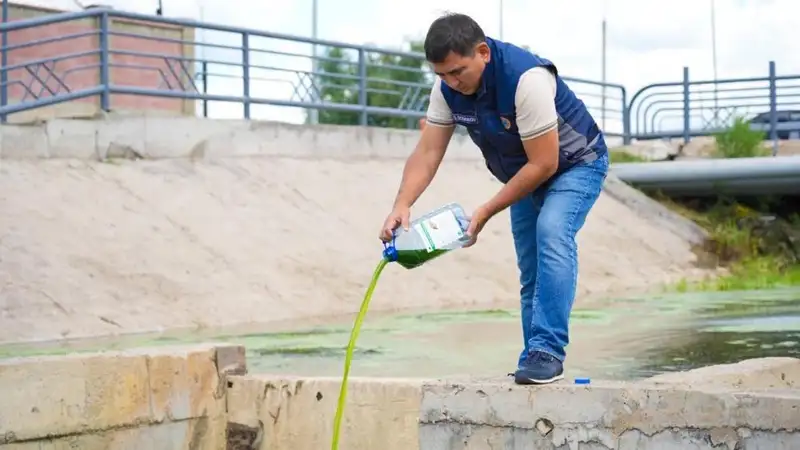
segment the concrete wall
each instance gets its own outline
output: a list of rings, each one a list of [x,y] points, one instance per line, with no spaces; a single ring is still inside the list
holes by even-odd
[[[63,59],[43,65],[35,61],[86,51],[99,51],[99,24],[97,19],[82,19],[8,32],[9,46],[25,44],[40,40],[89,32],[93,34],[13,49],[8,52],[8,65],[29,64],[9,71],[9,105],[54,95],[94,87],[100,84],[99,53]],[[110,31],[135,35],[109,35],[110,61],[110,79],[115,85],[156,89],[179,89],[180,83],[189,87],[188,78],[176,59],[168,63],[165,59],[114,53],[114,51],[139,52],[173,56],[177,58],[193,58],[195,45],[148,38],[194,41],[194,29],[162,24],[111,18]],[[169,114],[195,114],[195,102],[191,100],[121,95],[112,95],[110,100],[112,111],[134,111],[151,110]],[[91,97],[9,115],[9,122],[23,122],[38,118],[90,116],[100,111],[99,97]],[[11,21],[36,18],[63,12],[55,10],[25,5],[9,4]],[[188,64],[189,73],[194,73],[193,64]]]
[[[117,449],[146,450],[225,450],[226,408],[226,392],[225,373],[244,373],[244,353],[242,347],[201,345],[197,346],[67,356],[12,359],[0,361],[0,450],[53,450],[70,449],[93,450]]]
[[[754,449],[787,450],[800,448],[800,360],[790,358],[771,358],[713,367],[632,383],[595,381],[588,386],[563,383],[538,387],[514,386],[508,379],[486,380],[433,380],[351,379],[339,448],[350,450],[606,450],[674,450],[703,449],[750,450]],[[230,377],[228,402],[231,425],[239,430],[239,449],[277,450],[326,448],[329,444],[340,381],[333,379],[307,379],[250,375]]]
[[[589,385],[572,385],[569,381],[542,387],[516,387],[507,379],[487,380],[351,379],[341,432],[340,450],[409,450],[668,449],[787,450],[800,448],[800,360],[792,358],[765,358],[629,383],[595,381]],[[305,450],[329,448],[341,380],[247,374],[243,346],[206,344],[186,347],[162,347],[129,351],[0,360],[0,450],[122,449],[131,450]]]
[[[413,149],[419,136],[419,131],[353,126],[319,125],[315,126],[296,125],[264,121],[209,119],[190,117],[165,117],[159,113],[148,112],[136,115],[112,114],[105,119],[91,120],[57,118],[38,123],[0,126],[0,155],[4,158],[73,158],[99,160],[116,157],[138,157],[150,159],[243,157],[248,156],[284,156],[295,157],[356,158],[405,159]],[[456,135],[445,157],[481,162],[481,154],[467,136]]]
[[[241,120],[211,120],[183,117],[112,117],[103,120],[55,119],[37,123],[0,126],[0,211],[4,212],[0,227],[0,278],[5,302],[0,321],[0,341],[58,339],[176,328],[215,327],[253,322],[332,321],[355,312],[382,249],[375,232],[395,196],[405,159],[417,142],[419,132],[343,126],[305,126]],[[692,244],[703,240],[702,230],[646,197],[634,198],[610,180],[580,235],[578,305],[585,308],[602,295],[623,295],[714,273],[697,268]],[[506,210],[485,226],[480,244],[416,271],[390,266],[382,277],[370,312],[401,312],[519,307],[519,280]],[[431,186],[415,205],[415,215],[454,200],[472,211],[501,187],[487,171],[479,151],[466,136],[457,136]]]

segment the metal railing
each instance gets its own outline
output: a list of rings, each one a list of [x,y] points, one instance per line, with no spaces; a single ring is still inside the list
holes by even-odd
[[[628,118],[630,122],[631,138],[642,139],[665,138],[682,138],[687,142],[693,137],[713,134],[728,128],[737,117],[751,118],[757,114],[767,112],[769,116],[769,124],[766,128],[755,125],[751,127],[768,131],[768,136],[774,140],[778,131],[792,127],[797,128],[798,124],[786,126],[778,123],[778,111],[800,107],[800,75],[776,76],[776,64],[770,61],[768,77],[692,81],[689,76],[689,70],[686,66],[683,71],[683,80],[678,82],[650,84],[632,95]]]
[[[306,113],[314,109],[320,123],[348,123],[366,125],[412,127],[424,114],[433,77],[421,53],[405,52],[266,32],[258,30],[120,11],[102,7],[71,13],[60,13],[0,24],[3,61],[11,60],[0,69],[0,118],[5,122],[8,115],[70,101],[90,101],[99,97],[99,108],[106,111],[116,109],[116,98],[133,96],[195,101],[204,117],[260,117],[270,113],[283,120],[294,114],[297,120],[307,120]],[[728,125],[735,114],[770,111],[770,136],[777,136],[777,110],[797,104],[792,99],[800,94],[800,76],[777,76],[772,62],[769,77],[710,81],[691,81],[686,67],[683,81],[645,86],[628,99],[624,86],[570,77],[563,77],[591,111],[608,135],[622,138],[626,144],[635,139],[674,138],[707,135]],[[192,30],[203,38],[169,37],[125,30],[116,25],[118,20]],[[18,31],[82,22],[87,26],[79,31],[56,31],[38,39],[9,43],[8,36]],[[147,42],[192,49],[173,52],[134,50],[133,41],[146,48]],[[42,57],[16,58],[17,52],[49,46],[54,50]],[[85,47],[65,52],[65,42],[83,42]],[[325,57],[311,52],[316,46],[327,50]],[[9,88],[22,93],[10,101]]]
[[[50,15],[0,24],[0,33],[5,35],[18,31],[94,19],[96,23],[92,29],[74,33],[59,33],[43,38],[2,46],[4,56],[24,49],[89,38],[96,41],[95,47],[12,62],[2,69],[0,116],[5,120],[7,115],[69,101],[98,97],[101,110],[113,110],[112,97],[126,95],[198,100],[203,116],[236,115],[248,119],[257,115],[256,107],[266,105],[284,108],[276,114],[285,117],[285,107],[307,111],[317,109],[321,122],[351,121],[362,125],[385,124],[387,118],[401,118],[404,126],[413,127],[424,114],[433,78],[422,54],[291,36],[251,29],[139,14],[103,8],[93,8],[85,11]],[[609,135],[624,136],[625,89],[619,85],[566,77],[597,118],[617,124],[607,126]],[[112,26],[113,19],[118,19],[187,28],[203,34],[203,39],[166,38],[119,30]],[[130,50],[129,46],[118,44],[123,38],[191,46],[194,56]],[[158,81],[146,86],[113,78],[111,73],[122,70],[155,76]],[[339,51],[338,57],[310,55],[311,45]],[[88,73],[96,73],[98,82],[91,85],[81,85],[73,80]],[[15,86],[25,93],[14,101],[8,101],[8,89]],[[325,112],[337,112],[337,118],[326,117]],[[317,73],[312,72],[311,66],[318,66]]]

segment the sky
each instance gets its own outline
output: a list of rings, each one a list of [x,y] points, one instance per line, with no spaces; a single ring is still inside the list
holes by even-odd
[[[713,79],[711,0],[642,1],[638,0],[567,0],[559,1],[503,0],[503,39],[519,45],[528,45],[535,52],[555,62],[562,75],[600,81],[602,74],[601,25],[604,15],[607,22],[607,81],[626,86],[629,96],[646,84],[681,80],[684,65],[689,67],[691,79]],[[769,60],[776,61],[778,75],[800,73],[800,45],[796,35],[800,6],[798,0],[715,0],[717,68],[719,78],[767,76]],[[501,0],[406,0],[402,7],[397,0],[318,0],[318,37],[322,39],[400,49],[407,39],[422,39],[431,21],[444,11],[464,12],[475,18],[490,36],[499,37]],[[312,34],[312,0],[277,1],[273,0],[163,0],[164,14],[309,38]],[[297,76],[293,73],[281,75],[272,73],[265,77],[284,77],[282,82],[261,82],[252,88],[253,94],[288,99]],[[155,13],[158,0],[107,0],[94,2],[83,0],[84,4],[104,4],[119,9],[147,13]],[[301,120],[298,112],[279,108],[261,109],[263,118],[293,121]],[[20,2],[71,10],[78,9],[74,0],[16,0]],[[275,50],[309,53],[311,46],[264,42],[255,44]],[[240,94],[240,80],[229,79],[214,85],[214,93]],[[207,33],[198,37],[207,41],[236,43],[238,36]],[[229,105],[213,109],[220,117],[241,115],[241,106]],[[279,58],[265,56],[250,61],[268,61],[274,65]],[[295,59],[288,65],[306,67],[308,62]],[[221,52],[210,49],[205,57],[214,59]]]

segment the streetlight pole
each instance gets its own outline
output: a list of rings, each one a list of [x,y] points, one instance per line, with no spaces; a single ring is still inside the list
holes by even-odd
[[[312,56],[311,97],[312,102],[317,103],[319,100],[317,93],[318,86],[317,85],[318,78],[317,77],[318,64],[317,57],[317,45],[315,41],[312,45]],[[312,39],[318,39],[318,0],[312,0]],[[319,112],[315,107],[309,110],[309,116],[311,124],[317,124]]]
[[[0,106],[5,107],[8,103],[8,72],[6,68],[8,64],[8,52],[7,48],[8,44],[8,32],[4,30],[2,33],[1,43],[2,49],[2,55],[0,58]],[[5,24],[10,20],[9,13],[9,0],[4,0],[2,6],[2,23]],[[3,114],[0,118],[0,122],[5,123],[7,118]]]
[[[710,0],[711,14],[712,53],[712,59],[714,83],[714,125],[718,127],[720,125],[718,122],[719,117],[718,100],[718,85],[717,81],[718,77],[717,66],[716,32],[715,17],[715,0]]]
[[[605,131],[606,119],[606,106],[607,94],[606,90],[607,70],[607,21],[604,13],[602,21],[602,37],[601,74],[602,89],[601,102],[602,102],[601,107],[602,114],[601,121],[601,126]]]
[[[503,16],[503,0],[499,0],[499,40],[503,40],[504,29]]]
[[[601,52],[601,80],[602,84],[601,103],[601,125],[603,129],[605,129],[606,121],[606,115],[607,111],[606,109],[607,91],[606,87],[607,77],[607,0],[604,0],[602,7],[601,42],[602,49]]]

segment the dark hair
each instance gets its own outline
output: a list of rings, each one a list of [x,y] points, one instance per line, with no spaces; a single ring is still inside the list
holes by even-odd
[[[472,56],[476,45],[484,41],[486,37],[480,26],[470,17],[464,14],[454,13],[447,13],[434,21],[429,28],[424,44],[424,49],[427,60],[432,63],[441,63],[452,52],[460,56]]]

